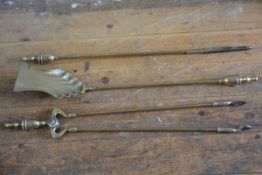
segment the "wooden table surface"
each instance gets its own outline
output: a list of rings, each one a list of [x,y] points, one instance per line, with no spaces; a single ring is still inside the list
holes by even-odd
[[[102,86],[121,85],[139,83],[154,83],[209,78],[217,78],[233,74],[262,76],[262,1],[204,0],[190,1],[124,0],[68,0],[52,1],[11,0],[0,2],[0,110],[0,175],[75,175],[94,174],[133,175],[209,174],[262,174],[262,113],[261,100],[262,81],[235,87],[207,86],[185,86],[146,88],[92,92],[60,100],[39,92],[28,92],[14,93],[13,89],[20,57],[40,53],[47,53],[63,56],[78,56],[92,54],[143,52],[223,46],[247,45],[253,47],[250,51],[199,55],[176,55],[120,58],[78,59],[57,62],[39,67],[41,69],[62,68],[73,72],[91,85]],[[67,120],[67,124],[85,125],[97,127],[102,126],[126,127],[167,126],[211,126],[251,124],[257,128],[245,132],[234,134],[196,133],[92,133],[69,134],[58,140],[51,139],[48,129],[42,129],[31,131],[13,131],[3,128],[4,121],[15,121],[27,117],[35,119],[48,119],[53,107],[58,106],[68,112],[80,112],[173,104],[183,104],[205,102],[214,100],[245,100],[247,104],[238,108],[223,107],[219,108],[205,108],[122,114]]]

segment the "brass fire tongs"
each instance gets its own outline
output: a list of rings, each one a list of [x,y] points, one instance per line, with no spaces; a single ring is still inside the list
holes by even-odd
[[[133,88],[141,88],[163,86],[186,85],[206,84],[209,85],[219,85],[232,86],[239,85],[253,81],[257,81],[259,77],[253,76],[249,77],[231,76],[222,78],[206,80],[185,81],[179,82],[170,82],[150,84],[129,84],[121,86],[101,87],[88,86],[84,82],[73,75],[73,74],[62,69],[56,69],[44,71],[36,69],[31,65],[26,62],[21,61],[14,89],[15,92],[24,91],[39,91],[47,93],[57,98],[70,97],[78,94],[79,93],[84,93],[89,91],[106,90],[122,89]]]
[[[120,110],[105,111],[91,112],[79,114],[71,113],[67,113],[57,107],[53,109],[50,119],[46,121],[35,120],[29,119],[22,119],[21,123],[15,122],[10,123],[6,121],[5,126],[7,128],[19,128],[23,130],[28,130],[38,128],[44,126],[49,127],[52,138],[58,138],[62,137],[65,133],[86,132],[206,132],[229,133],[235,133],[250,129],[253,127],[248,125],[233,127],[207,127],[209,128],[193,127],[188,128],[182,127],[150,127],[136,128],[116,127],[118,128],[110,127],[99,127],[99,128],[80,126],[68,127],[64,127],[60,126],[60,122],[57,118],[58,114],[67,119],[86,116],[90,116],[110,114],[117,114],[131,112],[141,112],[154,111],[165,110],[178,109],[198,107],[221,107],[226,106],[233,107],[237,107],[241,106],[246,103],[242,101],[216,101],[218,102],[213,102],[197,104],[193,104],[176,106],[169,106],[147,107],[138,109]]]

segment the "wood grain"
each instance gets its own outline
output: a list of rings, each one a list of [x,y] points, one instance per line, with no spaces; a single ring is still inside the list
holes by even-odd
[[[182,86],[110,91],[91,92],[72,98],[60,100],[38,92],[28,92],[14,93],[12,89],[15,81],[19,60],[23,56],[40,53],[49,53],[61,56],[78,56],[111,53],[123,53],[197,48],[206,47],[247,45],[253,48],[248,51],[217,54],[193,55],[175,55],[140,57],[84,59],[65,60],[37,67],[44,70],[60,67],[73,72],[88,84],[96,86],[107,86],[140,83],[178,82],[182,80],[216,78],[237,74],[262,76],[262,20],[261,16],[262,6],[261,1],[211,1],[207,0],[187,1],[151,1],[125,0],[119,1],[95,0],[83,2],[63,0],[59,1],[19,1],[14,0],[0,2],[0,102],[0,174],[7,175],[11,174],[28,175],[61,174],[65,175],[86,174],[158,174],[262,174],[262,143],[261,136],[262,122],[261,118],[262,110],[262,81],[235,87],[207,86]],[[181,110],[87,117],[71,120],[61,120],[66,125],[111,126],[139,127],[152,126],[227,126],[245,124],[255,125],[255,129],[237,134],[179,133],[91,133],[69,134],[58,140],[51,139],[48,130],[42,129],[27,132],[5,130],[2,122],[19,120],[26,117],[45,120],[49,118],[53,107],[58,106],[68,112],[82,113],[86,111],[92,111],[150,106],[196,103],[215,100],[245,100],[247,104],[238,108],[201,108]]]
[[[229,3],[222,3],[214,2],[206,4],[198,4],[191,6],[175,6],[172,8],[151,8],[143,10],[139,9],[131,9],[89,12],[90,13],[78,13],[71,15],[56,15],[51,12],[45,11],[47,13],[44,17],[29,9],[27,13],[21,12],[8,13],[1,15],[2,19],[0,37],[0,42],[15,42],[19,41],[23,42],[38,41],[57,41],[75,39],[86,39],[109,38],[121,37],[140,36],[182,33],[203,32],[226,31],[252,29],[257,29],[262,27],[262,20],[260,17],[262,3],[233,2]]]

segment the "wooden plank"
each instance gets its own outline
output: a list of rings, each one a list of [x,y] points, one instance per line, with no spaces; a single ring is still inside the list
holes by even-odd
[[[234,87],[206,86],[184,86],[96,92],[80,95],[74,98],[59,100],[37,92],[14,93],[12,90],[16,76],[19,59],[23,56],[41,52],[55,54],[61,56],[74,56],[111,53],[122,53],[197,48],[204,47],[247,45],[254,48],[249,51],[219,54],[197,55],[178,55],[139,57],[65,60],[38,67],[45,70],[60,67],[71,71],[89,83],[96,86],[109,86],[125,84],[173,81],[177,82],[182,80],[219,77],[235,74],[247,75],[254,74],[262,77],[261,16],[262,3],[258,1],[199,1],[168,1],[123,0],[119,2],[101,0],[102,4],[94,5],[99,1],[71,1],[67,0],[55,1],[23,1],[13,0],[0,2],[0,81],[0,123],[27,118],[47,120],[53,107],[58,106],[69,112],[82,113],[86,111],[92,111],[178,104],[184,104],[218,100],[245,100],[247,104],[238,108],[201,108],[142,113],[134,113],[81,118],[73,120],[61,120],[64,125],[86,125],[94,127],[105,126],[126,127],[165,126],[226,126],[248,124],[255,126],[255,129],[236,134],[183,133],[91,133],[69,134],[59,140],[50,139],[49,131],[44,128],[27,132],[7,130],[0,126],[0,174],[6,175],[13,174],[39,175],[44,174],[161,174],[262,174],[261,156],[262,152],[261,130],[262,124],[261,92],[262,88],[261,80],[255,83]]]
[[[258,139],[255,133],[228,135],[207,134],[203,135],[196,134],[192,135],[183,134],[179,135],[175,134],[154,134],[150,135],[141,133],[133,134],[134,138],[122,133],[112,139],[112,135],[108,135],[103,139],[83,139],[80,141],[69,142],[65,143],[57,142],[46,144],[41,143],[31,144],[22,144],[11,146],[7,149],[4,157],[6,161],[1,164],[5,172],[12,172],[17,171],[21,174],[32,174],[36,171],[40,174],[86,174],[87,172],[91,174],[122,174],[123,170],[127,174],[153,174],[157,173],[162,174],[207,174],[222,173],[229,174],[252,173],[261,173],[261,161],[260,157],[261,149],[261,139]],[[12,158],[13,150],[16,150],[18,164]],[[42,156],[38,156],[41,151],[43,152]],[[256,133],[261,135],[261,131]],[[30,155],[30,159],[26,158]],[[3,145],[0,149],[3,150]]]
[[[77,13],[73,15],[58,15],[47,12],[46,16],[42,16],[30,10],[22,13],[7,13],[1,15],[0,24],[1,29],[0,34],[0,43],[13,42],[44,41],[73,40],[71,39],[86,39],[107,38],[118,37],[141,36],[159,34],[171,34],[178,33],[223,31],[257,29],[262,27],[262,20],[260,17],[262,3],[255,1],[253,2],[226,2],[222,3],[214,2],[205,4],[176,6],[172,8],[142,9],[127,9],[104,11],[81,13]]]
[[[164,3],[157,0],[150,0],[152,1],[144,0],[123,0],[119,1],[119,0],[114,1],[102,0],[94,0],[90,1],[74,0],[73,2],[69,0],[49,1],[44,1],[38,0],[34,1],[26,0],[22,1],[16,0],[10,1],[0,1],[0,11],[3,13],[15,13],[27,11],[32,10],[37,12],[41,12],[48,11],[57,14],[70,14],[88,11],[114,10],[128,8],[140,9],[153,8],[162,8],[178,6],[194,6],[200,4],[210,3],[212,2],[221,3],[230,2],[230,0],[195,0],[181,1],[165,0]]]

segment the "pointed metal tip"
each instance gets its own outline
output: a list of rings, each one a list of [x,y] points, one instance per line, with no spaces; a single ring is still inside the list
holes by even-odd
[[[229,106],[234,107],[238,107],[243,105],[247,103],[243,101],[233,101],[232,104],[231,102]]]
[[[237,50],[251,50],[253,48],[250,46],[238,46],[234,48]]]
[[[254,49],[250,46],[244,46],[248,49],[245,50],[249,50]]]
[[[239,51],[251,50],[250,49],[252,48],[249,46],[231,46],[227,47],[220,47],[222,48],[221,51],[222,52]]]
[[[253,126],[249,125],[243,125],[245,126],[241,126],[240,129],[242,131],[244,131],[254,128]]]

